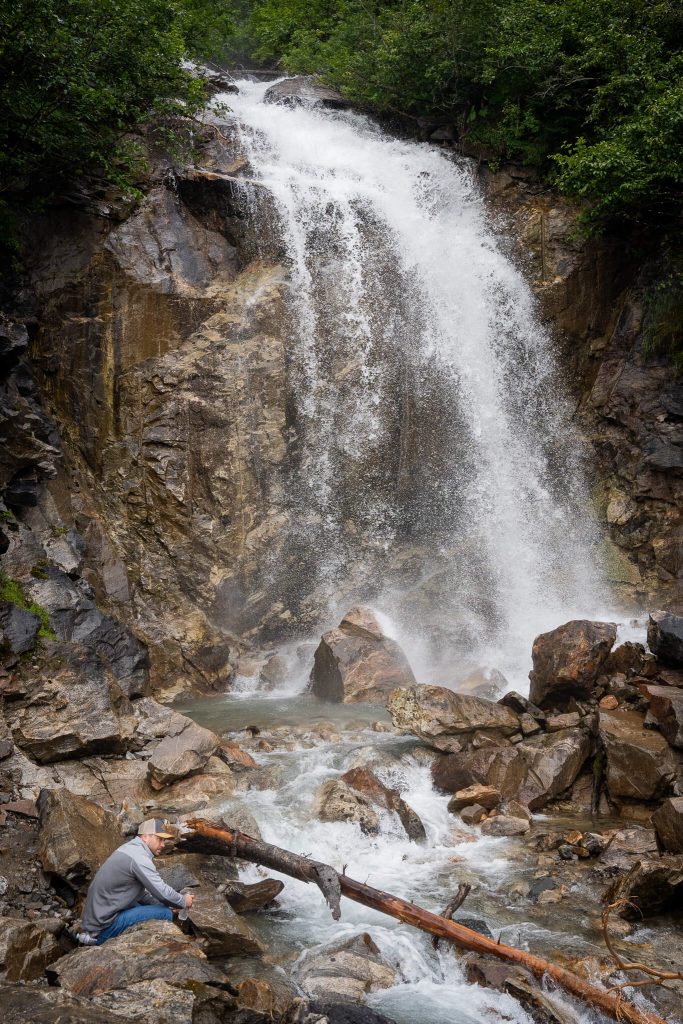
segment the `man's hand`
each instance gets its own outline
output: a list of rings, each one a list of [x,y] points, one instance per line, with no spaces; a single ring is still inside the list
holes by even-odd
[[[188,910],[192,907],[194,898],[193,894],[185,894],[185,906]]]

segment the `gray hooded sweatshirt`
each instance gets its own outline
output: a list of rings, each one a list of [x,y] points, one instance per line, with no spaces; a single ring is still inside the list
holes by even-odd
[[[184,907],[185,897],[163,881],[154,864],[152,851],[138,836],[115,850],[97,872],[90,886],[82,917],[82,929],[95,937],[110,925],[118,913],[137,904],[162,904]]]

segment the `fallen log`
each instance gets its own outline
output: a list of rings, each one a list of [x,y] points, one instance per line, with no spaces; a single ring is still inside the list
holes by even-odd
[[[217,827],[201,819],[191,819],[186,824],[192,831],[183,835],[182,844],[186,850],[216,853],[253,862],[273,869],[305,882],[312,882],[319,887],[330,907],[335,920],[339,919],[341,895],[451,942],[459,948],[490,956],[525,967],[539,980],[547,976],[572,995],[616,1020],[630,1024],[667,1024],[660,1016],[641,1010],[624,998],[621,993],[598,988],[568,970],[527,952],[494,941],[464,926],[421,908],[405,900],[369,886],[338,872],[330,866],[256,840],[244,833]]]

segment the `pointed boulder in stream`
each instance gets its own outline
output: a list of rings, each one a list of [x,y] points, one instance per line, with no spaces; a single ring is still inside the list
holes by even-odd
[[[396,687],[415,685],[415,680],[411,668],[399,644],[386,636],[372,610],[361,607],[353,607],[346,614],[338,627],[324,634],[316,651],[310,682],[312,692],[321,699],[345,703],[369,702],[382,703]]]

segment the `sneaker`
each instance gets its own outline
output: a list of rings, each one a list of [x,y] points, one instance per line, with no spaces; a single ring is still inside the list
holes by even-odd
[[[76,932],[75,938],[79,945],[86,946],[92,946],[97,945],[97,938],[88,933],[84,931]]]

